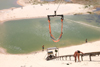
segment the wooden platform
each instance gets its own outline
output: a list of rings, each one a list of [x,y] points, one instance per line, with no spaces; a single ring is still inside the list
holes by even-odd
[[[98,55],[99,56],[100,55],[100,51],[98,52],[92,52],[81,54],[80,54],[82,62],[83,60],[84,55],[85,56],[89,56],[90,61],[92,61],[91,56],[95,56]],[[61,56],[55,57],[58,58],[61,60],[65,60],[63,59],[64,57],[67,61],[67,58],[68,56],[70,61],[72,56],[73,57],[75,56],[73,55],[65,55]]]

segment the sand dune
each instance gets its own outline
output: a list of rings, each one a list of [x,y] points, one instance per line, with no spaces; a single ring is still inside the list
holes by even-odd
[[[88,14],[86,13],[93,10],[89,9],[92,7],[88,8],[84,8],[84,5],[76,4],[61,4],[58,9],[59,10],[57,10],[58,4],[43,4],[42,7],[39,3],[38,5],[28,5],[23,7],[15,8],[8,9],[4,10],[0,10],[0,13],[1,17],[0,18],[0,22],[9,21],[10,20],[25,19],[34,18],[38,18],[47,17],[47,15],[51,15],[55,13],[54,12],[56,9],[57,11],[57,14],[72,15],[77,13],[82,14]]]

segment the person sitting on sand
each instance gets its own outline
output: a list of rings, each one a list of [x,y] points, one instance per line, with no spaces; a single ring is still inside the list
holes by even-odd
[[[79,61],[80,63],[80,59],[79,56],[80,58],[80,54],[81,52],[82,54],[84,53],[78,50],[77,51],[76,50],[74,54],[75,62],[76,62],[78,56],[78,63]]]

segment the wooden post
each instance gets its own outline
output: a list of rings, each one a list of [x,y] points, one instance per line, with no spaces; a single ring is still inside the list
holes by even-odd
[[[63,57],[62,55],[62,60],[64,60]]]
[[[59,60],[59,57],[56,57],[56,60]]]
[[[71,60],[71,56],[69,56],[70,61]]]
[[[61,56],[60,59],[61,61]]]
[[[67,61],[67,57],[66,55],[66,59]]]
[[[89,56],[91,62],[91,53]]]
[[[81,59],[83,62],[83,55],[81,55]]]
[[[58,49],[58,57],[59,55],[59,47]]]

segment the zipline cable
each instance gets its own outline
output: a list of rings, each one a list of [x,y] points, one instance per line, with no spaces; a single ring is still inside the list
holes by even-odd
[[[61,0],[56,10],[56,13],[58,9],[62,1],[63,0]]]

